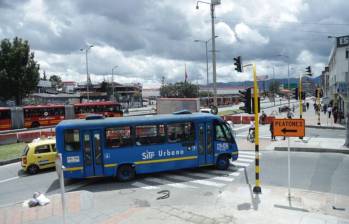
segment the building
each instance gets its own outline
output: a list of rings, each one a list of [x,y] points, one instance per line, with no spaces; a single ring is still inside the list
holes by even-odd
[[[336,41],[329,58],[328,70],[326,73],[326,67],[324,74],[329,77],[324,77],[324,80],[328,80],[328,84],[324,85],[328,88],[324,88],[325,92],[325,95],[329,97],[330,102],[332,105],[337,107],[339,111],[343,112],[343,115],[349,113],[349,98],[348,96],[349,88],[349,36],[335,37]]]
[[[72,81],[63,81],[62,84],[62,92],[67,93],[74,93],[76,86],[76,82]]]

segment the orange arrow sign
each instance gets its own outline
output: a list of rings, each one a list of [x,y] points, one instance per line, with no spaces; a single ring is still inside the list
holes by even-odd
[[[305,120],[303,119],[274,119],[273,122],[273,135],[276,136],[296,137],[304,137],[305,133]]]

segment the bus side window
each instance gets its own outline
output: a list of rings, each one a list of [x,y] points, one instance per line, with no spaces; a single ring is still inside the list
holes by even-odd
[[[189,122],[185,122],[187,123],[178,123],[170,124],[167,126],[168,130],[168,141],[169,143],[186,142],[194,142],[195,138],[195,131],[193,123]]]
[[[166,142],[165,141],[165,130],[164,125],[147,125],[143,126],[136,126],[136,145],[141,146],[139,145],[159,144]]]
[[[80,150],[80,143],[79,130],[75,129],[69,129],[64,131],[64,147],[66,151],[76,151]]]
[[[110,148],[117,148],[121,147],[130,146],[134,143],[132,141],[131,128],[128,126],[124,126],[126,127],[120,127],[106,128],[105,132],[106,140],[106,146]]]
[[[225,141],[226,143],[227,139],[225,135],[224,131],[222,127],[218,122],[216,125],[215,123],[215,140],[220,141]]]

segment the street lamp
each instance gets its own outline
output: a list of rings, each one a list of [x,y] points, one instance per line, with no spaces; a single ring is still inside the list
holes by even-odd
[[[86,86],[87,90],[87,99],[89,102],[89,86],[91,82],[88,70],[88,51],[93,47],[95,46],[92,45],[90,45],[85,48],[81,48],[80,51],[85,51],[86,61],[86,68],[87,82]]]
[[[215,41],[215,27],[214,16],[215,6],[220,4],[221,3],[220,0],[211,0],[211,2],[197,1],[196,8],[197,9],[199,9],[199,3],[206,4],[210,5],[211,15],[211,29],[212,29],[211,33],[212,33],[211,37],[212,43],[212,58],[213,76],[213,81],[214,99],[214,106],[218,107],[217,106],[217,96],[216,77],[216,60]]]
[[[114,71],[118,66],[119,65],[115,65],[112,69],[112,91],[113,99],[115,99],[114,84]]]
[[[197,39],[193,41],[196,42],[204,43],[205,44],[206,54],[206,65],[207,81],[207,87],[209,84],[209,80],[208,65],[208,42],[213,38],[211,38],[207,40],[201,40]],[[219,36],[215,36],[216,39]]]
[[[290,91],[290,75],[289,60],[289,56],[287,55],[279,54],[276,56],[283,57],[287,58],[288,70],[288,91]],[[288,105],[290,109],[290,93],[288,96]]]

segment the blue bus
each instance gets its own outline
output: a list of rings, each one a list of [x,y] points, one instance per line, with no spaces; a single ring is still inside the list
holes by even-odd
[[[121,182],[133,179],[136,174],[141,174],[212,165],[222,170],[228,169],[231,160],[238,160],[238,148],[229,126],[225,121],[218,116],[206,113],[185,113],[137,117],[110,118],[94,117],[88,117],[84,120],[65,120],[56,125],[56,143],[58,152],[62,154],[63,163],[65,167],[64,178],[85,178],[99,176],[116,176]]]

